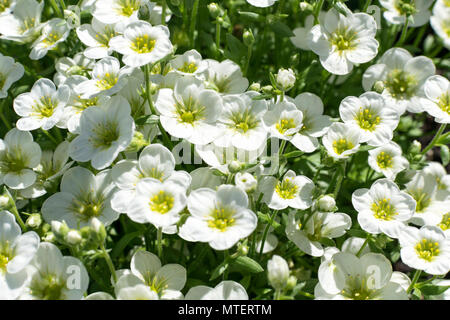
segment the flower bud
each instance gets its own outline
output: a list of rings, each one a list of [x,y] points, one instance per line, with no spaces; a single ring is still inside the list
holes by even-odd
[[[99,243],[103,243],[106,238],[106,230],[104,225],[101,221],[96,218],[93,218],[91,221],[90,227],[93,233],[93,238],[99,242]]]
[[[376,81],[373,86],[373,90],[376,92],[380,94],[384,91],[385,87],[385,86],[383,81]]]
[[[234,160],[235,161],[231,161],[228,165],[228,168],[231,173],[235,173],[239,172],[242,168],[242,164],[238,161]]]
[[[57,221],[52,221],[51,225],[52,227],[52,231],[55,235],[58,238],[65,239],[66,236],[69,231],[69,229],[65,221],[61,222]]]
[[[79,27],[81,23],[80,12],[80,10],[78,6],[72,5],[65,9],[64,12],[64,17],[66,21],[69,28],[72,29]]]
[[[128,147],[126,148],[126,152],[137,152],[141,149],[149,144],[147,140],[145,139],[143,134],[140,131],[136,130],[135,129],[134,134],[132,140]]]
[[[67,235],[66,239],[67,243],[71,244],[72,245],[76,245],[82,242],[82,237],[79,231],[77,230],[70,230]]]
[[[56,238],[53,232],[48,232],[42,237],[42,241],[47,242],[53,243],[56,242]]]
[[[237,172],[235,178],[235,182],[236,186],[247,192],[251,192],[255,190],[257,185],[257,181],[255,177],[251,174],[246,172],[247,173],[243,173]]]
[[[212,18],[215,19],[223,15],[223,11],[218,4],[213,2],[213,3],[208,4],[208,9]]]
[[[262,86],[261,91],[266,94],[271,94],[274,90],[274,89],[271,85],[267,85],[263,87]]]
[[[39,228],[42,223],[42,218],[40,214],[36,213],[35,214],[31,214],[26,221],[26,225],[31,228],[34,229],[35,229]]]
[[[243,41],[246,46],[252,46],[255,40],[254,36],[251,30],[250,29],[246,29],[243,34]]]
[[[290,276],[289,276],[286,287],[286,290],[291,290],[296,286],[297,282],[297,278],[293,275],[292,275]]]
[[[410,154],[415,155],[421,153],[421,151],[422,147],[420,142],[416,140],[414,140],[410,146],[408,152]]]
[[[300,10],[306,12],[313,12],[314,9],[312,5],[309,3],[305,1],[301,1],[303,2],[300,2],[299,7],[300,5]]]
[[[260,91],[261,87],[262,86],[258,83],[252,83],[249,88],[248,90],[251,91]]]
[[[320,211],[327,212],[332,212],[334,211],[336,207],[336,203],[334,198],[332,196],[328,195],[324,195],[319,198],[317,203],[319,212]]]
[[[248,253],[249,249],[247,245],[245,244],[240,244],[238,247],[238,249],[239,255],[244,256],[246,256]]]
[[[10,204],[10,198],[8,196],[4,195],[0,195],[0,209],[5,209],[9,208]]]
[[[281,290],[285,288],[287,284],[289,277],[289,268],[286,260],[281,257],[275,254],[268,262],[267,266],[268,272],[268,278],[269,282],[273,288],[277,290]]]
[[[295,75],[292,69],[283,69],[283,68],[278,71],[276,78],[278,88],[283,91],[287,91],[293,87],[295,83],[296,79]]]

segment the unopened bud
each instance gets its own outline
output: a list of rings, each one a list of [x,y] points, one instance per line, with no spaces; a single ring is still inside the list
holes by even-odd
[[[39,228],[42,223],[42,218],[40,214],[36,213],[35,214],[31,214],[26,221],[26,225],[31,228],[34,229],[35,229]]]
[[[10,198],[8,196],[4,195],[0,195],[0,209],[7,209],[9,207],[10,203]]]
[[[266,94],[270,94],[273,93],[274,89],[271,85],[267,85],[263,87],[262,86],[261,91]]]
[[[246,192],[251,192],[255,190],[257,185],[257,181],[255,177],[251,174],[246,172],[247,173],[243,173],[237,172],[235,178],[235,182],[236,186],[240,188]]]
[[[222,10],[218,4],[213,2],[213,3],[208,4],[208,9],[212,18],[215,19],[223,14],[222,11]]]
[[[42,241],[47,242],[53,243],[56,242],[56,238],[53,232],[48,232],[42,237]]]
[[[243,40],[245,45],[249,47],[250,46],[252,46],[255,40],[254,36],[251,30],[250,29],[246,29],[243,34]]]
[[[260,91],[261,87],[262,86],[258,83],[252,83],[249,88],[248,90],[251,91],[258,91],[256,92]]]
[[[276,78],[278,88],[283,91],[287,91],[293,87],[295,83],[296,79],[295,75],[292,69],[283,69],[283,68],[279,70],[277,75]]]
[[[94,234],[93,233],[95,240],[99,241],[99,243],[103,243],[106,238],[106,230],[104,225],[101,221],[96,218],[93,218],[91,221],[90,227]]]
[[[238,247],[238,251],[240,255],[245,256],[248,254],[249,249],[247,245],[245,244],[240,244]]]
[[[297,282],[297,278],[293,275],[292,275],[290,276],[289,276],[286,287],[286,290],[291,290],[296,286]]]
[[[55,235],[57,237],[63,239],[65,239],[66,236],[69,231],[69,229],[67,225],[64,221],[62,222],[56,221],[52,221],[51,225],[52,227],[52,231]]]
[[[234,160],[235,161],[231,161],[228,165],[228,168],[231,173],[235,173],[239,172],[242,168],[242,164],[238,161]]]
[[[299,7],[300,5],[300,10],[306,12],[313,12],[314,9],[312,5],[309,3],[305,1],[301,1],[303,2],[300,2]]]
[[[376,81],[373,86],[373,90],[376,92],[380,94],[384,91],[385,87],[385,86],[383,81]]]
[[[268,279],[271,285],[274,289],[281,290],[285,288],[287,284],[289,277],[289,267],[285,259],[275,254],[268,262],[267,266],[268,272]]]
[[[80,243],[81,243],[82,239],[80,232],[77,230],[70,230],[67,235],[66,239],[67,243],[71,244],[72,245],[76,245]]]
[[[136,130],[135,129],[134,134],[132,140],[128,147],[126,148],[126,152],[137,152],[141,149],[149,144],[147,140],[145,139],[143,134],[140,131]]]
[[[335,200],[332,196],[328,195],[323,195],[325,196],[320,197],[317,202],[319,211],[328,212],[333,212],[336,208],[336,204]]]
[[[408,151],[410,154],[415,155],[421,153],[421,151],[422,147],[420,142],[416,140],[414,140],[410,146],[409,150]]]

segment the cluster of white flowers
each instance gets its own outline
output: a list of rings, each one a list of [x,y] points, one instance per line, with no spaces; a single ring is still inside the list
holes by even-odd
[[[450,83],[429,56],[413,54],[401,47],[408,28],[430,24],[445,47],[450,49],[450,1],[432,1],[381,0],[386,24],[405,27],[398,45],[386,49],[377,36],[380,26],[371,14],[339,7],[318,3],[301,2],[300,10],[311,13],[304,18],[304,26],[294,29],[289,41],[315,60],[300,72],[294,64],[270,74],[270,86],[249,82],[248,70],[220,48],[220,28],[230,19],[219,5],[209,7],[217,27],[214,60],[194,49],[178,52],[187,42],[170,32],[171,11],[148,0],[95,0],[69,7],[73,1],[49,2],[33,0],[0,0],[0,42],[19,43],[27,55],[13,58],[0,53],[0,108],[3,136],[0,147],[0,299],[85,299],[89,300],[228,299],[270,298],[303,297],[321,299],[408,299],[450,272],[450,176],[442,163],[425,159],[434,145],[448,150],[449,134],[444,131],[450,120]],[[400,143],[405,119],[411,116],[428,116],[441,126],[426,149],[410,141],[408,151]],[[338,101],[336,111],[331,112],[324,88],[359,76],[355,94]],[[322,89],[310,92],[301,89],[312,65],[320,70]],[[287,4],[274,0],[246,0],[261,15],[274,4],[280,13]],[[252,290],[251,274],[263,271],[267,267],[266,290]],[[54,72],[34,78],[37,61],[53,61]],[[318,279],[316,287],[305,293],[300,282],[310,264],[309,276]],[[200,270],[211,282],[187,279]],[[243,38],[251,59],[253,41],[247,33]],[[393,265],[399,258],[409,268],[400,273]],[[78,21],[69,23],[67,12]]]

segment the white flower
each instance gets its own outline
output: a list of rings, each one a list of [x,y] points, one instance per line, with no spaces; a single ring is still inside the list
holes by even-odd
[[[323,195],[325,196],[321,196],[317,201],[317,208],[319,211],[328,212],[332,212],[335,210],[336,206],[336,202],[334,197],[329,195]]]
[[[399,114],[395,109],[388,105],[382,95],[375,92],[367,92],[358,97],[350,96],[343,99],[340,105],[339,110],[340,116],[344,123],[350,128],[360,131],[360,142],[366,142],[372,146],[381,146],[391,141],[393,137],[393,133],[399,122]]]
[[[223,107],[221,98],[216,92],[206,89],[200,80],[190,77],[188,78],[181,78],[176,82],[174,90],[164,88],[159,90],[156,100],[155,105],[159,113],[161,114],[160,119],[162,125],[167,132],[173,136],[185,139],[191,143],[203,145],[212,141],[218,136],[219,132],[215,124],[221,113]]]
[[[27,268],[28,278],[24,293],[19,298],[25,300],[81,300],[88,287],[89,281],[88,274],[83,264],[76,258],[69,256],[63,256],[60,251],[55,245],[45,242],[41,242],[35,256],[31,263]],[[71,276],[73,277],[75,273],[78,276],[76,284],[72,283]]]
[[[369,253],[364,255],[360,258],[350,253],[344,252],[333,254],[331,261],[325,261],[320,265],[318,274],[319,282],[315,288],[314,294],[316,299],[333,300],[408,300],[408,296],[404,287],[404,277],[397,276],[397,272],[392,272],[392,266],[388,259],[381,254],[373,253]]]
[[[436,198],[440,200],[446,199],[450,194],[450,174],[447,174],[446,168],[439,162],[429,161],[422,171],[422,172],[426,174],[430,174],[435,177],[437,185]]]
[[[122,35],[117,36],[111,39],[109,43],[112,49],[122,54],[123,56],[122,60],[127,66],[134,67],[138,67],[149,64],[152,64],[162,59],[172,52],[173,48],[169,38],[170,34],[169,29],[165,26],[151,26],[147,21],[137,21],[127,25]]]
[[[170,180],[163,182],[159,180],[151,178],[146,178],[139,181],[136,187],[136,195],[131,203],[128,207],[127,215],[134,221],[140,223],[150,223],[159,228],[168,227],[177,223],[180,218],[179,213],[183,210],[186,205],[186,190],[183,185]]]
[[[66,171],[61,180],[60,192],[55,193],[45,200],[41,209],[43,217],[47,222],[56,221],[65,221],[70,228],[79,228],[90,225],[91,219],[96,218],[107,226],[119,217],[119,213],[111,208],[111,198],[117,190],[111,179],[110,170],[105,170],[95,175],[87,169],[80,167],[75,167]]]
[[[377,25],[373,17],[364,13],[354,13],[348,12],[347,17],[333,9],[327,13],[323,22],[319,25],[314,26],[310,31],[308,35],[308,42],[311,50],[319,56],[322,66],[331,73],[339,75],[349,74],[352,70],[354,64],[358,64],[365,63],[373,59],[377,54],[379,44],[375,37],[377,29]]]
[[[168,65],[172,68],[174,72],[184,76],[194,76],[198,77],[206,71],[208,67],[207,61],[203,60],[201,54],[195,50],[190,50],[185,52],[181,55],[176,55],[173,59],[169,61]]]
[[[138,20],[138,13],[141,6],[148,4],[148,0],[97,0],[94,5],[94,8],[92,14],[96,19],[106,24],[112,24],[117,23],[121,25],[121,26],[125,26],[129,23]]]
[[[364,247],[361,252],[361,255],[363,255],[370,252],[370,247],[363,244],[366,242],[364,238],[355,237],[351,237],[346,239],[342,245],[341,250],[342,248],[342,252],[347,252],[351,253],[355,255],[360,251],[363,245],[365,246]]]
[[[272,287],[277,290],[282,290],[287,284],[290,272],[289,267],[285,259],[277,255],[273,255],[273,256],[267,263],[268,280]]]
[[[246,0],[249,4],[254,5],[252,6],[263,8],[272,6],[277,0]]]
[[[30,263],[37,251],[40,239],[38,235],[32,231],[21,234],[21,230],[14,217],[9,211],[0,211],[0,299],[5,300],[12,300],[17,298],[20,294],[27,278],[25,270],[26,266]]]
[[[335,158],[339,159],[343,159],[348,158],[352,154],[358,151],[360,144],[360,138],[361,134],[360,131],[353,127],[348,126],[343,123],[333,123],[330,127],[326,135],[322,138],[322,142],[326,149],[329,155]]]
[[[131,114],[134,119],[150,114],[150,108],[147,100],[142,95],[145,84],[144,75],[140,69],[136,69],[128,78],[127,84],[117,93],[126,99],[130,105],[131,109]]]
[[[294,35],[293,37],[289,37],[293,45],[298,48],[309,51],[311,50],[309,46],[308,39],[308,34],[314,25],[314,15],[309,15],[305,18],[304,23],[304,27],[298,27],[291,31]],[[319,16],[319,21],[322,21],[324,19],[326,12],[322,11],[320,11]]]
[[[83,44],[87,46],[83,53],[87,58],[94,59],[101,59],[106,57],[110,55],[113,51],[109,44],[111,39],[119,34],[115,29],[115,24],[106,24],[101,22],[94,17],[92,20],[91,24],[84,24],[78,27],[76,31],[78,37]]]
[[[13,58],[8,56],[3,56],[0,52],[0,99],[6,98],[8,94],[8,90],[12,84],[22,78],[24,74],[24,68],[19,62],[15,62]]]
[[[113,95],[126,85],[128,76],[132,71],[132,69],[125,67],[121,68],[119,60],[113,57],[106,57],[96,62],[92,72],[92,79],[84,81],[75,88],[77,92],[80,92],[81,98],[88,99],[96,96],[100,94],[109,95]]]
[[[263,117],[263,123],[271,137],[275,137],[279,139],[290,141],[295,145],[301,146],[296,140],[299,139],[297,134],[303,127],[303,115],[302,111],[298,110],[295,104],[286,99],[284,101],[276,103],[270,102],[268,110]]]
[[[318,137],[324,136],[331,124],[331,121],[329,116],[323,114],[324,107],[321,98],[312,93],[305,92],[298,95],[292,100],[289,96],[284,98],[295,104],[296,108],[301,111],[303,116],[301,129],[294,135],[290,141],[295,147],[304,152],[310,153],[316,150],[319,146]]]
[[[259,188],[261,193],[263,194],[263,201],[272,209],[277,210],[281,210],[289,207],[304,210],[312,206],[312,194],[314,187],[314,183],[308,177],[301,175],[296,175],[294,171],[290,170],[284,175],[283,180],[279,181],[274,177],[270,176],[261,181]]]
[[[91,71],[94,65],[95,61],[85,57],[82,53],[77,53],[73,58],[65,57],[58,59],[55,65],[56,72],[53,78],[54,83],[58,86],[65,84],[66,80],[71,77],[76,75],[81,76],[88,76],[88,72]]]
[[[430,211],[430,215],[428,219],[427,220],[427,225],[437,226],[439,228],[444,232],[447,238],[450,238],[450,199],[447,200],[442,202],[441,202],[439,206],[434,206],[433,211]]]
[[[430,19],[430,23],[432,27],[436,34],[440,37],[443,42],[444,46],[448,49],[450,49],[450,36],[448,30],[450,30],[450,9],[449,11],[450,5],[443,8],[444,4],[439,5],[442,1],[437,1],[435,6],[433,10],[433,14]]]
[[[124,290],[135,288],[131,291],[138,291],[139,295],[145,300],[152,299],[150,300],[158,299],[167,300],[182,299],[183,295],[181,292],[186,282],[186,269],[182,266],[178,264],[167,264],[162,266],[159,258],[152,253],[142,250],[136,252],[132,257],[130,266],[131,270],[126,270],[119,278],[115,286],[116,295],[118,299],[132,299],[136,300],[136,297],[124,297]]]
[[[257,185],[257,181],[256,179],[251,173],[245,172],[244,173],[238,172],[235,176],[235,182],[236,186],[240,188],[246,192],[251,192],[255,190]]]
[[[411,181],[406,184],[406,192],[410,194],[414,198],[417,203],[415,213],[411,220],[412,223],[419,225],[429,224],[432,222],[428,219],[433,219],[433,212],[442,205],[442,201],[446,199],[449,194],[449,190],[442,190],[442,193],[438,193],[438,185],[435,176],[425,171],[418,171],[413,177]]]
[[[248,198],[245,192],[237,187],[229,185],[222,185],[215,191],[208,188],[200,188],[191,192],[188,198],[187,203],[188,209],[191,214],[180,229],[179,236],[188,241],[193,241],[208,242],[213,249],[218,250],[225,250],[230,248],[240,240],[247,237],[255,230],[257,223],[257,217],[248,207]]]
[[[384,17],[389,23],[394,24],[404,24],[408,17],[408,26],[413,27],[418,27],[423,25],[427,23],[429,19],[431,14],[429,8],[433,2],[428,0],[416,0],[412,1],[408,0],[379,0],[380,4],[387,9],[384,13]]]
[[[444,275],[450,271],[450,239],[446,237],[443,231],[437,227],[433,226],[424,226],[419,229],[412,227],[408,227],[404,229],[399,238],[401,249],[400,253],[403,263],[415,269],[422,270],[430,274],[437,275]]]
[[[248,87],[249,83],[247,79],[243,75],[239,65],[228,59],[221,62],[215,60],[207,59],[208,67],[205,73],[206,80],[207,86],[223,94],[236,94],[245,92]]]
[[[371,168],[375,171],[383,174],[386,178],[391,179],[395,179],[396,175],[400,172],[409,167],[409,163],[407,159],[402,156],[402,151],[400,147],[396,143],[392,141],[384,145],[368,151],[369,155],[368,162]]]
[[[31,133],[18,130],[14,127],[5,135],[4,140],[0,139],[0,183],[4,184],[12,189],[23,189],[32,185],[36,180],[36,173],[31,170],[39,164],[41,157],[41,148],[37,143],[33,141],[33,137]]]
[[[42,26],[40,21],[41,19],[41,14],[44,6],[44,2],[39,2],[35,0],[18,0],[14,8],[14,13],[0,16],[0,26],[1,34],[0,39],[10,40],[22,43],[27,43],[32,41],[37,37]]]
[[[252,151],[258,149],[266,143],[267,133],[263,125],[262,118],[267,109],[267,103],[263,100],[251,100],[258,94],[250,92],[239,95],[227,95],[223,97],[223,110],[218,120],[218,126],[221,132],[219,136],[214,141],[214,145],[226,148],[232,146],[240,149]]]
[[[36,182],[31,186],[20,191],[20,194],[25,198],[37,198],[47,193],[46,188],[57,179],[64,174],[64,173],[74,162],[68,162],[69,141],[64,141],[58,145],[55,150],[43,150],[40,162],[34,169],[37,174]]]
[[[352,223],[350,218],[347,214],[338,212],[322,212],[318,211],[313,213],[311,217],[307,220],[304,226],[300,220],[295,219],[295,211],[290,211],[288,219],[288,223],[286,227],[286,234],[289,240],[293,242],[300,250],[314,257],[321,257],[324,253],[324,249],[320,241],[325,238],[331,239],[339,237],[345,234],[346,230],[350,229]]]
[[[384,233],[390,237],[394,238],[398,238],[400,233],[405,226],[406,222],[411,219],[415,211],[416,203],[412,197],[406,193],[399,190],[398,186],[393,182],[387,179],[379,179],[372,185],[370,189],[358,189],[352,193],[352,203],[354,207],[358,212],[358,221],[362,229],[372,234]]]
[[[424,89],[425,95],[427,99],[423,99],[422,102],[424,105],[423,109],[432,116],[435,117],[435,121],[439,123],[450,123],[450,82],[445,78],[441,76],[437,75],[436,76],[432,76],[427,79],[424,85]]]
[[[64,108],[69,99],[70,93],[69,87],[63,85],[56,89],[56,87],[52,81],[45,78],[41,78],[35,82],[30,92],[21,94],[14,99],[13,107],[16,113],[22,117],[18,120],[16,125],[18,129],[25,131],[35,130],[41,128],[44,130],[49,130],[59,123],[64,113]]]
[[[185,300],[248,300],[248,295],[244,287],[240,283],[233,281],[227,280],[221,282],[215,287],[213,288],[201,285],[193,287],[188,291],[185,297]]]
[[[376,81],[382,81],[384,85],[384,89],[382,94],[386,99],[386,104],[392,106],[401,116],[407,110],[411,112],[423,112],[422,99],[424,97],[423,86],[427,78],[435,74],[435,66],[430,58],[423,56],[413,57],[408,51],[402,48],[391,48],[384,53],[377,63],[369,67],[364,73],[362,83],[365,91],[371,91]]]
[[[90,107],[83,111],[80,120],[80,135],[73,140],[70,144],[70,149],[69,153],[71,158],[77,161],[83,162],[90,161],[93,167],[99,170],[108,167],[115,159],[121,151],[125,150],[132,140],[135,125],[133,119],[130,114],[131,111],[128,103],[122,96],[115,96],[102,105]]]
[[[280,68],[276,76],[277,87],[283,91],[287,91],[293,87],[295,83],[296,79],[296,78],[295,74],[291,68],[286,69]]]
[[[191,179],[190,175],[184,171],[175,171],[175,159],[173,155],[167,148],[160,144],[153,144],[144,148],[140,154],[138,160],[123,160],[117,163],[112,169],[112,176],[115,183],[120,190],[114,196],[112,200],[112,206],[116,211],[123,212],[129,212],[130,200],[134,198],[137,184],[144,178],[150,178],[158,180],[162,182],[169,182],[180,185],[186,190],[189,186]]]
[[[38,60],[42,58],[46,55],[49,50],[55,49],[58,44],[66,40],[70,32],[70,29],[65,19],[54,18],[48,21],[47,21],[42,30],[42,34],[32,45],[32,49],[29,55],[30,59],[34,60]]]

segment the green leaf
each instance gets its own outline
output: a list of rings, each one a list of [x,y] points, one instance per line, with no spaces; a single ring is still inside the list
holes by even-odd
[[[113,259],[119,256],[120,254],[125,248],[129,243],[132,240],[137,237],[141,236],[143,232],[141,231],[137,231],[135,232],[129,233],[123,236],[117,243],[114,247],[111,253],[111,258]]]
[[[282,155],[286,158],[291,158],[298,157],[304,154],[304,152],[298,150],[296,151],[295,151]]]
[[[269,214],[261,213],[263,212],[258,211],[257,213],[258,217],[262,222],[267,224],[270,223],[270,218]],[[279,223],[275,221],[275,218],[273,222],[272,220],[271,226],[276,229],[276,228],[280,227],[280,225]]]
[[[245,272],[254,273],[258,273],[264,271],[264,270],[259,263],[247,256],[241,256],[233,260],[232,264],[241,270]]]
[[[440,136],[436,143],[436,145],[449,145],[450,143],[450,131]]]
[[[290,28],[284,23],[280,21],[276,21],[270,25],[273,30],[277,36],[284,37],[293,37],[294,35]]]
[[[319,240],[319,244],[320,243],[326,246],[332,247],[336,247],[336,243],[331,239],[327,238],[322,238]]]
[[[416,287],[425,295],[430,296],[435,295],[439,295],[443,293],[450,288],[450,286],[439,286],[432,284],[428,283],[423,285],[418,284]]]
[[[260,21],[265,18],[256,13],[252,12],[238,11],[239,15],[240,15],[244,18],[248,18],[249,20],[256,21]]]
[[[365,238],[366,238],[367,235],[366,232],[365,232],[361,230],[353,229],[351,229],[346,232],[350,235],[354,237]]]
[[[245,45],[238,39],[228,32],[226,35],[226,41],[227,49],[224,54],[228,58],[239,64],[241,64],[242,60],[242,58],[246,56],[247,52],[247,49]]]
[[[229,267],[229,263],[228,259],[226,260],[225,260],[214,269],[209,280],[210,281],[211,281],[217,278],[222,275],[225,270]]]
[[[442,144],[440,153],[442,162],[443,165],[446,166],[449,164],[450,160],[450,151],[448,146]]]
[[[142,117],[141,117],[135,120],[136,125],[153,124],[157,124],[159,120],[159,116],[155,115],[147,115]]]

